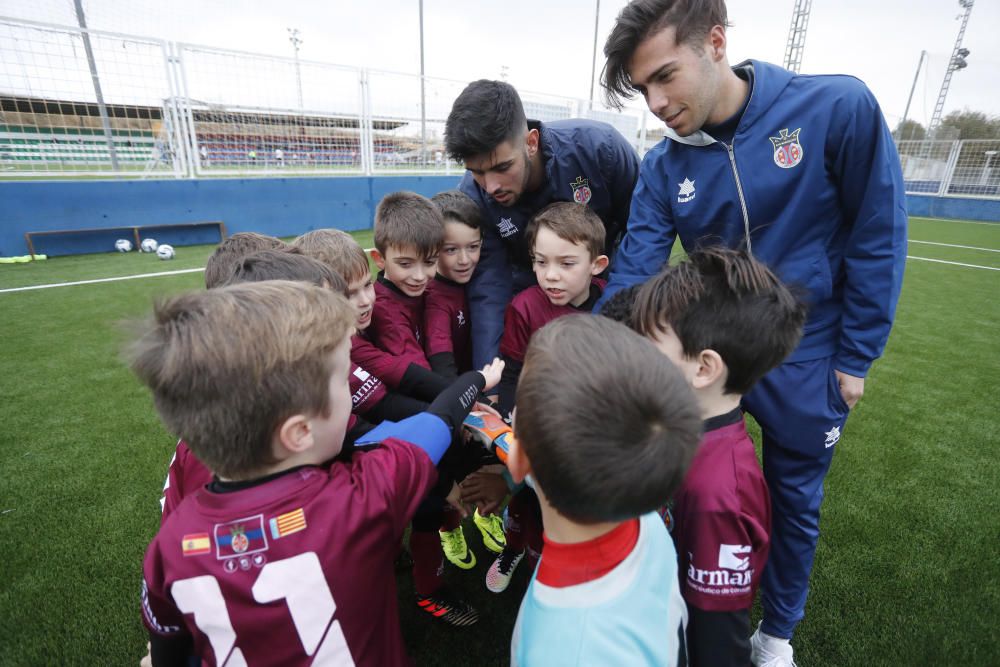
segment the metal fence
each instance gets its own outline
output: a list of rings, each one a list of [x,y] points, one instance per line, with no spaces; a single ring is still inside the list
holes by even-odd
[[[982,198],[1000,198],[1000,165],[997,159],[1000,148],[1000,140],[926,141],[900,141],[897,145],[900,156],[907,193],[930,194],[941,196],[962,196]]]
[[[0,18],[0,177],[102,176],[107,177],[186,177],[311,174],[317,175],[422,172],[457,173],[461,167],[446,158],[443,145],[444,123],[454,101],[467,82],[350,67],[138,37],[92,29]],[[529,116],[542,120],[588,117],[610,122],[639,149],[644,149],[646,112],[631,108],[621,113],[593,110],[586,101],[524,92],[522,96]]]
[[[459,173],[462,167],[446,158],[443,143],[445,118],[466,82],[350,67],[166,41],[131,35],[0,17],[0,178],[75,177],[91,176],[120,178],[415,173]],[[898,146],[908,193],[1000,198],[999,140],[989,141],[900,141]],[[544,121],[586,117],[613,124],[641,155],[662,138],[662,125],[645,110],[631,107],[619,112],[596,109],[586,100],[521,91],[527,116]]]

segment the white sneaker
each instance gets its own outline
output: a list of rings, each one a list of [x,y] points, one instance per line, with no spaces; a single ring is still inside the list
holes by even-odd
[[[756,667],[798,667],[793,659],[793,649],[788,640],[774,637],[762,632],[759,624],[751,639],[751,663]]]

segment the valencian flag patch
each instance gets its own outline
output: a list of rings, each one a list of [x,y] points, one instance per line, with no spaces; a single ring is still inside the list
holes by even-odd
[[[197,533],[193,534],[187,534],[182,537],[182,551],[184,556],[189,556],[206,554],[211,552],[211,543],[208,533]]]
[[[270,532],[273,539],[278,539],[303,530],[307,527],[303,509],[299,508],[291,512],[286,513],[270,519],[269,522]]]
[[[264,529],[264,519],[262,513],[254,516],[222,524],[216,524],[214,530],[214,537],[217,550],[217,558],[224,559],[267,550],[268,546],[267,539]]]

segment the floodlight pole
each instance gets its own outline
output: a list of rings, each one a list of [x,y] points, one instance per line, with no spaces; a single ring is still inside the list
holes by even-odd
[[[944,106],[953,73],[968,66],[965,58],[970,54],[967,49],[962,48],[962,42],[969,20],[974,0],[959,0],[959,4],[965,9],[961,25],[952,51],[932,117],[927,130],[927,138],[932,139],[940,124]]]
[[[426,164],[427,149],[426,130],[425,77],[424,44],[424,27],[423,0],[419,0],[419,28],[420,50],[420,80],[421,102],[420,106],[421,110],[421,164]]]
[[[103,130],[109,151],[111,164],[114,171],[118,171],[119,167],[114,139],[106,106],[104,100],[92,47],[81,0],[74,0],[75,9],[78,23],[81,29],[81,34],[87,58]]]
[[[287,28],[289,35],[289,40],[292,44],[294,49],[294,54],[297,86],[298,104],[300,110],[304,110],[300,63],[299,58],[299,49],[303,41],[300,37],[299,29]]]
[[[923,63],[927,54],[927,50],[922,50],[911,89],[900,125],[901,130],[905,127],[908,115],[915,89]],[[900,135],[899,140],[903,140],[904,138],[901,131]]]
[[[596,60],[598,33],[600,10],[600,0],[596,0],[595,17],[595,24],[592,57],[592,68],[590,84],[589,105],[590,110],[593,110],[594,89],[596,73]]]

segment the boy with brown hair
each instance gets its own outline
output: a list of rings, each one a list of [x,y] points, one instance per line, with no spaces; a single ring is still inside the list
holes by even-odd
[[[394,365],[395,361],[392,357],[377,349],[363,335],[371,324],[375,295],[367,256],[358,242],[345,231],[334,229],[318,229],[299,236],[290,245],[320,261],[342,277],[347,284],[345,294],[357,313],[356,331],[352,339],[352,363],[351,385],[353,412],[375,424],[387,419],[397,421],[425,410],[427,404],[434,396],[425,395],[419,400],[387,388],[376,369],[383,369],[385,364]],[[356,360],[363,357],[374,362],[374,367],[365,367]],[[358,353],[367,348],[368,354]]]
[[[361,338],[369,340],[377,351],[374,369],[388,386],[419,399],[430,400],[449,381],[431,371],[423,349],[425,293],[435,274],[445,228],[441,212],[430,200],[416,193],[401,191],[384,196],[376,209],[372,258],[379,271],[375,287],[376,298],[371,325]],[[443,502],[445,494],[458,503],[461,489],[449,479],[450,493],[441,482],[415,518],[410,536],[410,548],[414,563],[414,584],[419,608],[437,618],[441,610],[451,610],[449,615],[459,620],[455,625],[468,625],[478,620],[478,613],[467,603],[450,592],[444,583],[441,553],[456,567],[468,570],[476,565],[475,555],[466,542],[461,525],[462,514]],[[459,463],[453,458],[442,468],[456,480],[463,478]],[[355,344],[352,354],[359,365],[365,352],[363,345]]]
[[[478,264],[483,241],[480,209],[470,197],[457,189],[436,194],[430,200],[440,209],[444,223],[444,235],[438,258],[438,271],[428,289],[425,301],[425,331],[424,348],[433,371],[450,379],[472,367],[471,329],[466,288]]]
[[[771,526],[771,500],[739,403],[761,377],[781,363],[800,341],[807,308],[766,266],[743,251],[714,247],[693,251],[687,261],[665,269],[639,289],[631,316],[635,330],[650,339],[681,371],[697,397],[705,434],[683,483],[672,500],[672,533],[680,558],[683,594],[689,609],[687,636],[690,663],[693,667],[749,665],[751,661],[750,610],[768,557]]]
[[[354,312],[345,299],[327,289],[290,281],[265,281],[182,295],[157,304],[152,321],[132,349],[132,369],[150,387],[159,416],[218,476],[209,487],[184,500],[162,527],[145,554],[142,600],[143,619],[150,633],[153,666],[183,664],[192,652],[207,663],[267,661],[272,664],[307,665],[319,661],[380,665],[407,665],[397,614],[392,565],[403,530],[437,475],[434,468],[472,403],[467,398],[498,379],[500,363],[463,376],[422,415],[372,431],[370,441],[381,445],[344,463],[325,464],[339,453],[350,411],[347,377]]]
[[[604,254],[605,228],[599,217],[585,205],[567,202],[557,202],[545,207],[531,219],[525,232],[537,284],[519,293],[507,308],[500,348],[501,356],[506,362],[504,377],[499,388],[501,414],[506,416],[514,406],[514,394],[526,350],[532,334],[553,319],[571,313],[590,312],[602,293],[604,281],[597,278],[608,266],[608,257]]]
[[[221,241],[207,261],[204,276],[206,288],[210,289],[220,286],[227,280],[235,266],[246,256],[258,251],[280,249],[287,247],[285,242],[277,238],[254,232],[238,232]]]
[[[582,203],[558,202],[546,206],[531,219],[525,232],[537,284],[519,293],[507,307],[500,349],[505,368],[498,391],[501,415],[509,416],[514,407],[514,397],[529,341],[535,332],[556,318],[575,313],[589,313],[601,295],[604,281],[597,278],[608,265],[608,257],[604,254],[605,228],[598,215]],[[541,529],[538,502],[530,488],[516,490],[507,507],[508,524],[506,528],[507,545],[487,572],[486,585],[490,591],[500,593],[506,589],[517,566],[527,554],[532,562],[541,551]]]
[[[520,608],[511,646],[511,665],[653,665],[660,667],[683,664],[684,604],[679,591],[676,554],[668,532],[657,512],[679,485],[700,438],[699,409],[681,374],[655,348],[619,323],[600,317],[566,317],[550,323],[535,334],[529,346],[518,390],[513,435],[506,461],[514,480],[527,479],[539,497],[545,530],[545,548]]]

